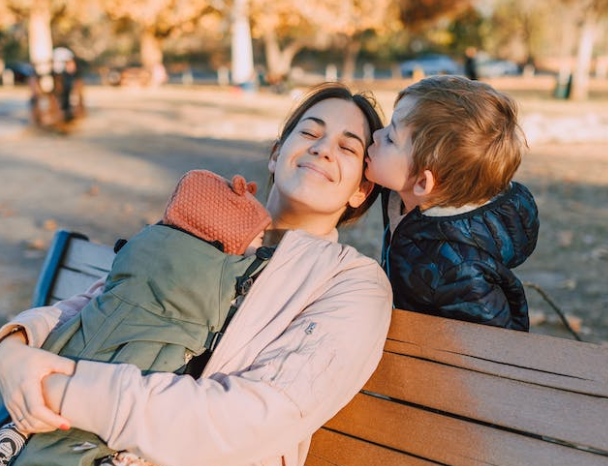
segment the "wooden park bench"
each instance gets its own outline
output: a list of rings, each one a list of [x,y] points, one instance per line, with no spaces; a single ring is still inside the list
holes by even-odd
[[[608,465],[608,347],[558,338],[505,330],[399,310],[395,309],[381,364],[363,390],[341,411],[314,435],[306,466],[428,466],[432,465],[465,466],[493,465],[500,466],[575,466]],[[59,231],[49,251],[35,292],[34,305],[49,304],[76,294],[105,274],[112,264],[113,252],[110,247],[90,242],[82,235]]]

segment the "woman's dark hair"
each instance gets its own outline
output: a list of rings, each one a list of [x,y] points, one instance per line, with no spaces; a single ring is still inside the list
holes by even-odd
[[[367,154],[367,147],[371,143],[373,133],[383,127],[381,112],[373,95],[369,92],[360,92],[354,93],[346,86],[340,83],[324,83],[310,89],[297,106],[286,119],[279,136],[272,147],[271,156],[280,148],[293,131],[304,114],[312,107],[318,103],[328,99],[340,99],[354,103],[364,115],[370,130],[363,160],[363,170],[362,181],[368,181],[365,177],[365,158]],[[339,227],[356,221],[370,208],[380,193],[380,186],[374,185],[373,189],[362,204],[356,208],[348,206],[340,218],[337,225]],[[271,185],[275,179],[271,176]]]

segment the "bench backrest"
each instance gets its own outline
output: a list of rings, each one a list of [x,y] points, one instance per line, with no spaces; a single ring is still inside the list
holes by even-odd
[[[395,309],[382,361],[377,370],[360,394],[314,435],[306,466],[408,466],[439,465],[460,466],[483,465],[520,466],[560,465],[567,466],[608,465],[608,347],[545,336],[529,334],[467,323]],[[81,235],[59,231],[48,255],[37,289],[36,305],[51,303],[83,291],[110,268],[114,253],[109,247],[89,242]]]
[[[90,241],[82,234],[61,230],[56,232],[43,264],[34,293],[32,303],[33,307],[48,305],[82,292],[101,277],[105,276],[110,269],[115,255],[111,247]]]

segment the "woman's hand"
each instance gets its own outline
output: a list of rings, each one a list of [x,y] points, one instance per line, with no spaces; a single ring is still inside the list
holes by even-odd
[[[75,362],[43,350],[25,346],[23,335],[18,332],[7,337],[0,344],[0,390],[6,407],[12,419],[20,430],[27,433],[47,432],[60,428],[65,430],[69,428],[69,421],[54,412],[46,406],[42,388],[42,382],[45,377],[54,373],[64,374],[70,376],[75,372]]]

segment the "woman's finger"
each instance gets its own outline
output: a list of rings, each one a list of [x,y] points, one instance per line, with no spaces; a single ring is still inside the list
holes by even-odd
[[[55,426],[43,421],[39,421],[22,409],[21,406],[27,406],[27,403],[24,399],[23,401],[16,403],[17,407],[13,404],[7,404],[6,407],[11,417],[12,421],[19,430],[27,434],[39,432],[49,432],[58,429]]]
[[[24,431],[25,416],[20,414],[19,415],[11,416],[11,420],[20,431]]]
[[[26,418],[29,422],[32,432],[39,432],[58,429],[66,430],[69,426],[69,421],[49,408],[46,404],[40,385],[32,388],[28,387],[23,392],[25,408],[25,414]]]
[[[43,404],[27,404],[32,415],[27,418],[33,432],[39,432],[50,431],[58,429],[67,430],[70,424],[68,420],[52,411]]]

